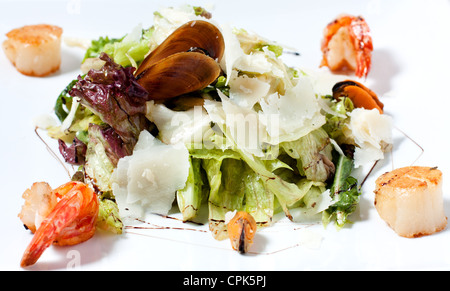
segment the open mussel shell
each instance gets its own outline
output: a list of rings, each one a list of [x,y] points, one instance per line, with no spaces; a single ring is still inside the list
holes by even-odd
[[[219,76],[221,72],[219,64],[212,58],[204,54],[196,52],[183,52],[173,54],[161,60],[148,68],[138,75],[137,82],[147,90],[151,99],[156,100],[167,99],[171,98],[202,89],[215,81]]]
[[[138,76],[147,69],[163,59],[173,54],[195,50],[200,50],[210,57],[218,62],[220,61],[224,53],[225,45],[223,37],[219,29],[214,25],[209,22],[201,20],[187,22],[176,30],[162,43],[143,60],[135,75]]]
[[[351,99],[356,108],[357,107],[368,109],[377,109],[382,114],[384,105],[379,99],[377,95],[371,90],[362,84],[358,82],[350,80],[346,80],[341,82],[336,83],[332,88],[333,96],[337,101],[342,97],[347,97]]]

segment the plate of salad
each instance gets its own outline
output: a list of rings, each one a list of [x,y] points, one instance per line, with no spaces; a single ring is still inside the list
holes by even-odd
[[[2,111],[5,136],[3,177],[5,182],[3,218],[9,239],[2,242],[2,269],[56,270],[61,269],[101,270],[322,270],[447,269],[450,255],[444,247],[450,238],[446,227],[434,234],[411,239],[399,236],[382,220],[374,206],[375,180],[384,173],[403,166],[422,165],[443,171],[443,208],[449,213],[446,189],[449,157],[445,150],[449,138],[440,129],[450,122],[445,111],[445,69],[450,63],[444,49],[449,40],[438,36],[449,35],[450,2],[437,0],[424,11],[425,2],[352,1],[339,4],[280,1],[274,8],[272,1],[211,3],[129,1],[126,6],[73,0],[63,2],[39,1],[22,10],[21,1],[1,3],[12,12],[1,22],[5,54],[0,56]],[[15,28],[40,23],[54,24],[61,39],[60,66],[40,78],[21,71],[19,59],[11,60]],[[429,20],[418,23],[418,14]]]

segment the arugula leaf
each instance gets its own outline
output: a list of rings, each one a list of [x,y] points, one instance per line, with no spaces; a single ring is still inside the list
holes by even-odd
[[[54,109],[56,115],[60,121],[61,122],[63,122],[66,117],[67,117],[70,110],[71,100],[72,102],[72,97],[68,94],[70,90],[74,87],[78,80],[76,79],[70,82],[63,90],[59,95],[57,99],[55,104]]]
[[[348,216],[355,211],[360,199],[361,192],[359,188],[357,179],[351,176],[350,176],[353,169],[354,168],[352,159],[341,154],[337,163],[335,177],[330,190],[330,195],[334,202],[324,213],[323,219],[325,224],[334,219],[339,230],[347,223],[349,223]]]

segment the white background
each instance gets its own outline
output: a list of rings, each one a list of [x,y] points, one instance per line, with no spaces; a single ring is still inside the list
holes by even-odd
[[[304,1],[278,0],[240,1],[228,0],[224,1],[189,1],[193,5],[213,5],[212,13],[215,20],[251,31],[294,48],[302,55],[298,57],[286,57],[289,66],[317,68],[321,60],[320,43],[324,26],[340,13],[363,15],[371,28],[374,46],[372,69],[365,83],[378,94],[385,105],[385,113],[393,117],[395,125],[423,148],[424,152],[398,130],[394,130],[394,151],[377,167],[364,185],[360,206],[352,218],[355,224],[338,231],[332,225],[325,229],[320,225],[306,226],[282,221],[273,227],[258,233],[252,250],[256,253],[244,256],[232,251],[227,241],[217,242],[207,233],[185,230],[148,230],[116,236],[100,233],[85,243],[68,248],[50,247],[32,269],[39,270],[75,268],[85,270],[371,270],[450,269],[450,229],[427,237],[408,239],[399,237],[380,219],[373,206],[374,179],[391,168],[411,165],[438,166],[444,173],[444,200],[446,214],[450,215],[449,101],[450,2],[445,0],[421,1],[384,1],[380,0],[360,1]],[[62,45],[62,68],[54,75],[43,78],[26,77],[18,73],[0,51],[0,150],[1,164],[0,219],[2,226],[0,245],[0,270],[20,270],[19,261],[32,236],[23,227],[17,216],[23,201],[20,196],[34,181],[48,181],[54,188],[68,181],[68,176],[61,164],[53,157],[34,133],[33,118],[43,113],[50,113],[60,91],[78,74],[83,51]],[[121,37],[141,22],[145,28],[152,24],[154,11],[163,6],[178,6],[186,1],[91,1],[82,0],[60,1],[2,1],[0,3],[0,42],[6,39],[5,34],[14,28],[29,24],[46,23],[62,26],[66,37],[96,38],[100,36]],[[158,219],[155,224],[189,228],[196,227],[165,219]],[[320,245],[310,246],[306,234],[321,235]],[[56,141],[49,140],[49,145],[55,149]]]

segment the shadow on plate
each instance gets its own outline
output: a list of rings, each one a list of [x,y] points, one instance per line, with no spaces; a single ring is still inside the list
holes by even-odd
[[[61,65],[59,70],[53,74],[48,77],[54,77],[62,75],[68,73],[72,73],[73,75],[73,79],[74,79],[79,75],[77,74],[81,74],[80,67],[81,67],[82,57],[78,54],[75,51],[76,48],[70,48],[62,47],[61,50]]]
[[[108,256],[111,252],[115,243],[119,237],[118,235],[97,230],[97,231],[93,238],[80,244],[69,246],[51,246],[47,249],[39,260],[33,265],[26,268],[26,270],[81,270],[83,267],[101,260]],[[51,259],[45,255],[50,252],[53,252]]]
[[[375,92],[380,96],[384,95],[392,89],[392,81],[395,75],[396,75],[400,72],[400,68],[398,64],[393,56],[388,50],[382,49],[375,49],[372,54],[372,66],[369,75],[370,79],[374,81],[374,85],[371,85],[371,89]]]

